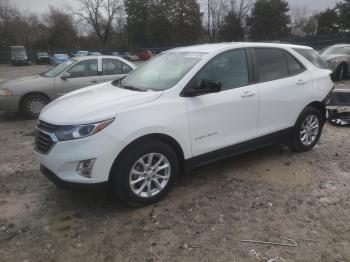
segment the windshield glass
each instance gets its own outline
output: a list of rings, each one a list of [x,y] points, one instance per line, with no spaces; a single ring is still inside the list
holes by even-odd
[[[194,53],[171,52],[167,53],[164,53],[154,58],[128,75],[128,76],[121,81],[120,85],[121,87],[138,89],[145,90],[161,91],[166,90],[174,86],[204,57],[205,53]]]
[[[72,59],[60,64],[44,73],[41,74],[42,76],[47,77],[55,77],[63,71],[77,61],[73,59]]]
[[[350,46],[338,46],[334,47],[330,47],[324,50],[321,54],[322,56],[339,55],[350,55]]]
[[[26,56],[26,53],[24,47],[11,47],[11,51],[12,55],[17,56]]]

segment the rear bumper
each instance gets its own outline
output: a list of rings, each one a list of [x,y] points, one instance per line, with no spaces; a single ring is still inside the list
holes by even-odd
[[[41,173],[45,176],[59,188],[77,191],[98,191],[102,192],[106,190],[108,190],[109,186],[108,187],[108,182],[103,182],[91,184],[81,183],[71,182],[65,181],[60,178],[53,172],[47,168],[43,165],[40,165],[40,169]]]

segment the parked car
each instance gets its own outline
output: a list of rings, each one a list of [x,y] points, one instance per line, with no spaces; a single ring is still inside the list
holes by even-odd
[[[147,50],[145,50],[138,53],[138,55],[139,59],[143,61],[149,60],[150,59],[154,56],[152,52]]]
[[[86,56],[88,55],[89,51],[81,50],[76,51],[73,55],[73,57],[77,57]]]
[[[139,59],[139,57],[136,53],[132,52],[126,52],[122,57],[125,59],[132,61],[138,61]]]
[[[342,80],[348,76],[350,75],[350,44],[337,44],[339,45],[334,45],[324,49],[320,53],[322,57],[326,60],[329,65],[330,69],[333,71],[333,75],[335,80]]]
[[[11,61],[12,65],[28,65],[30,64],[26,50],[24,46],[10,46]]]
[[[46,52],[38,52],[36,55],[36,60],[37,64],[50,64],[50,57],[48,53]]]
[[[104,55],[102,53],[93,51],[92,52],[88,52],[88,54],[86,55],[91,56],[99,56]]]
[[[330,72],[326,64],[312,48],[293,45],[258,43],[224,43],[179,48],[164,52],[119,81],[110,82],[73,92],[50,104],[41,112],[37,127],[35,150],[42,172],[59,186],[68,187],[90,187],[108,185],[124,203],[135,206],[151,204],[161,199],[171,188],[181,171],[269,144],[285,142],[291,145],[294,150],[301,152],[311,150],[319,140],[326,117],[325,104],[334,85],[330,78]]]
[[[69,54],[54,54],[54,55],[50,57],[50,64],[54,65],[58,65],[65,62],[69,60],[71,58],[67,55]]]
[[[77,57],[62,63],[44,73],[37,75],[22,77],[17,78],[0,84],[0,111],[19,111],[29,118],[37,117],[44,106],[54,99],[77,89],[103,82],[121,78],[137,67],[135,65],[123,59],[110,56],[101,56],[97,57],[89,56],[84,57]]]

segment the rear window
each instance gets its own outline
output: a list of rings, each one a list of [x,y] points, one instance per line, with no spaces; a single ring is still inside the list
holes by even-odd
[[[312,63],[314,65],[319,68],[324,69],[329,69],[329,68],[328,64],[324,61],[316,51],[309,49],[303,49],[295,48],[294,50],[297,52]]]

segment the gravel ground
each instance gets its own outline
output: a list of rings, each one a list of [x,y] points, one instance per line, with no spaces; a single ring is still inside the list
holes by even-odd
[[[350,129],[326,125],[320,142],[313,151],[301,154],[296,154],[278,146],[273,146],[205,166],[181,177],[172,192],[162,202],[149,207],[134,209],[125,208],[102,193],[84,193],[59,190],[40,174],[37,163],[32,154],[34,121],[21,118],[18,114],[0,113],[0,261],[197,261],[269,261],[314,261],[350,261],[350,160]],[[45,70],[45,66],[12,67],[0,66],[0,80]],[[281,236],[287,236],[297,242],[297,247],[243,243],[243,239],[282,242]],[[346,80],[342,87],[350,85]]]

